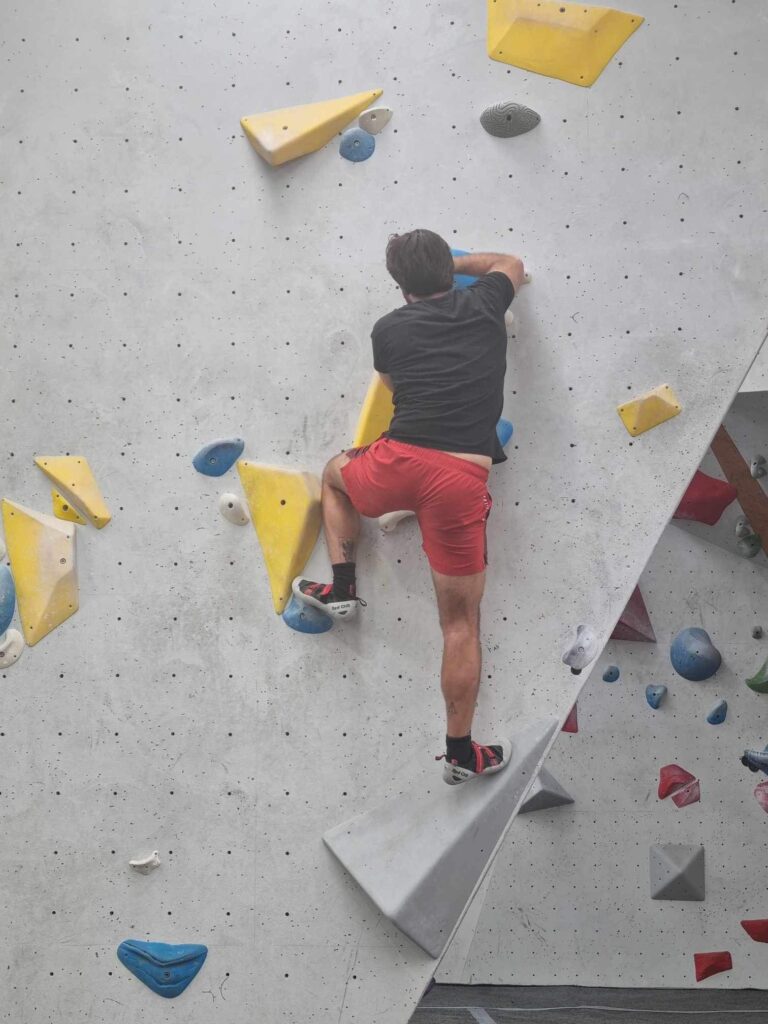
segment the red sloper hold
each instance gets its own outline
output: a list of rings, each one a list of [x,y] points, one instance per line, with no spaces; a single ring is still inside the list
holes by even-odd
[[[737,497],[737,489],[726,481],[711,477],[697,470],[672,519],[690,520],[712,526],[717,523],[725,510]]]
[[[768,919],[753,919],[751,920],[742,920],[740,923],[749,936],[756,942],[768,943]]]
[[[696,777],[677,764],[670,764],[662,767],[659,774],[659,780],[658,795],[659,799],[663,799],[675,792],[692,783],[696,782]]]
[[[671,794],[672,800],[677,807],[681,808],[700,801],[701,794],[699,780],[694,780],[693,782],[677,790]]]
[[[724,951],[719,952],[699,953],[694,954],[696,980],[699,982],[716,974],[731,970],[733,966],[730,952]]]
[[[561,731],[569,733],[578,733],[577,704],[574,704],[561,730]]]
[[[636,587],[613,632],[610,639],[628,641],[656,643],[656,637],[640,589]]]
[[[768,812],[768,781],[758,783],[754,790],[754,796],[764,811]]]

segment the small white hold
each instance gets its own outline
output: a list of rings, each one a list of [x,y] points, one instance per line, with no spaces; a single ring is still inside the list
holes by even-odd
[[[382,532],[386,533],[390,533],[394,531],[401,521],[415,514],[412,510],[403,510],[386,513],[378,518],[378,523]]]
[[[25,642],[20,632],[10,627],[0,639],[0,670],[11,666],[18,660],[23,652],[25,646]]]
[[[507,309],[504,316],[505,322],[506,327],[509,329],[513,327],[515,322],[515,318],[514,314],[511,309]]]
[[[586,625],[578,625],[575,641],[565,648],[562,657],[563,663],[569,666],[573,674],[578,674],[592,661],[596,658],[599,652],[597,636],[594,630]]]
[[[154,850],[152,854],[143,858],[133,859],[129,861],[129,866],[141,874],[148,874],[160,865],[159,852]]]
[[[369,133],[374,135],[379,133],[389,122],[393,115],[393,109],[383,105],[369,108],[364,111],[359,115],[358,122],[359,127]]]
[[[752,460],[750,468],[751,475],[754,479],[758,479],[766,475],[766,458],[762,455],[758,455]]]
[[[748,520],[744,517],[740,517],[736,523],[735,528],[735,535],[737,539],[747,539],[753,536],[754,532]]]
[[[247,507],[242,498],[235,494],[230,492],[224,492],[219,499],[219,509],[222,515],[229,521],[237,525],[248,525],[250,518]]]

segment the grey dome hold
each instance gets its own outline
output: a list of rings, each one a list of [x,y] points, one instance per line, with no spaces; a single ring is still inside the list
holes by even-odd
[[[485,109],[480,117],[481,124],[488,133],[493,136],[503,138],[513,137],[526,133],[536,127],[540,121],[540,116],[533,110],[523,105],[509,101],[504,101],[493,105]]]

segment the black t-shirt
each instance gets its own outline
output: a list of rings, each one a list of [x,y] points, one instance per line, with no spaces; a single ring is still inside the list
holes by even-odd
[[[438,298],[420,300],[397,309],[378,320],[372,331],[374,369],[392,377],[395,412],[385,436],[422,447],[491,456],[495,464],[507,459],[496,435],[496,425],[502,413],[507,337],[504,315],[514,296],[513,284],[505,274],[494,272],[484,276],[465,289],[455,289]]]

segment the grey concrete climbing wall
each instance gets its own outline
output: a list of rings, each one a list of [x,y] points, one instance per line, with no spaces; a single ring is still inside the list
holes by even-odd
[[[658,644],[610,642],[579,701],[579,734],[560,736],[546,765],[573,798],[575,804],[518,817],[497,860],[484,899],[477,900],[478,928],[466,919],[440,966],[438,980],[483,984],[567,984],[640,987],[694,987],[693,952],[729,949],[734,967],[706,984],[726,988],[766,988],[766,946],[753,942],[740,926],[740,920],[767,917],[763,863],[756,853],[762,848],[767,816],[751,793],[763,775],[753,775],[738,762],[744,747],[762,748],[768,741],[768,697],[752,693],[744,683],[768,656],[768,640],[752,638],[752,628],[760,624],[768,636],[768,578],[764,565],[733,555],[672,525],[666,529],[640,581]],[[666,843],[705,848],[706,898],[703,903],[650,899],[649,849]],[[697,684],[674,674],[669,661],[669,643],[681,627],[692,625],[706,628],[723,655],[723,666],[713,678]],[[677,763],[701,780],[701,801],[681,808],[656,796],[661,765]],[[665,683],[670,690],[660,710],[652,711],[643,696],[647,683]],[[706,714],[719,697],[728,700],[728,718],[719,726],[707,724]],[[622,670],[614,684],[602,681],[603,669],[612,663]]]
[[[486,664],[478,733],[491,738],[502,722],[565,717],[581,684],[560,663],[560,647],[582,621],[606,638],[765,333],[766,284],[764,152],[768,121],[760,83],[768,30],[757,3],[637,2],[646,21],[588,90],[495,63],[486,56],[483,6],[452,0],[375,6],[191,0],[183,6],[42,0],[5,10],[2,81],[3,251],[3,495],[45,512],[51,493],[32,456],[70,452],[88,456],[115,518],[105,530],[78,533],[81,610],[0,676],[2,859],[2,1018],[16,1022],[241,1022],[249,1016],[287,1024],[404,1024],[436,965],[378,914],[321,844],[323,831],[360,812],[439,783],[429,754],[442,748],[442,725],[436,684],[439,633],[413,523],[384,539],[371,527],[359,569],[368,607],[361,623],[315,638],[293,634],[274,613],[255,536],[219,517],[217,496],[238,486],[234,474],[217,483],[194,473],[190,456],[214,436],[241,434],[248,458],[315,470],[349,440],[370,373],[369,324],[398,299],[381,261],[387,233],[424,224],[466,249],[510,249],[524,254],[535,280],[516,302],[505,413],[516,425],[510,463],[493,474],[492,567],[484,613]],[[298,163],[269,169],[250,148],[238,125],[240,116],[377,87],[396,112],[368,162],[347,164],[332,145]],[[116,945],[125,937],[208,944],[207,964],[177,1004],[160,1002],[116,961]],[[668,381],[685,407],[678,418],[632,441],[614,412],[617,403]],[[541,114],[541,125],[517,139],[493,139],[478,125],[481,110],[504,99],[523,103]],[[127,861],[158,849],[162,866],[144,877]]]

